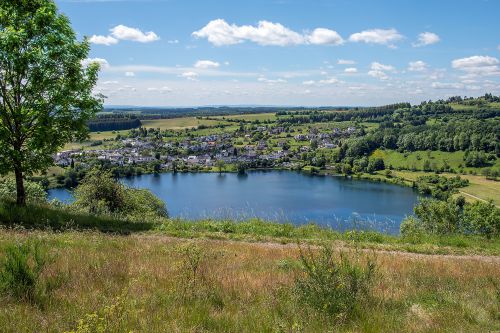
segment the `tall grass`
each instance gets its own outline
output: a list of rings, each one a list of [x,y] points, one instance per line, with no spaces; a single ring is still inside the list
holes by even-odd
[[[342,252],[338,253],[331,247],[324,245],[317,255],[310,249],[300,251],[300,258],[303,268],[303,274],[297,278],[295,288],[299,301],[311,306],[333,317],[335,321],[342,322],[351,319],[355,312],[366,308],[371,296],[375,278],[376,267],[374,261],[369,260],[364,264],[360,262],[359,257],[350,258],[347,254]]]

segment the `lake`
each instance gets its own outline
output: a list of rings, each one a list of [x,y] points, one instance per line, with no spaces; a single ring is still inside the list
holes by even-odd
[[[418,195],[412,188],[390,184],[350,179],[342,177],[307,175],[296,171],[250,171],[246,175],[209,173],[167,173],[156,175],[151,174],[122,179],[123,183],[131,187],[149,189],[166,203],[170,216],[191,219],[200,219],[209,218],[220,219],[229,218],[241,220],[256,217],[272,221],[289,222],[298,225],[312,222],[342,231],[353,229],[369,229],[394,234],[399,232],[399,225],[404,217],[411,214],[413,207],[418,201]],[[71,193],[64,189],[54,189],[49,191],[49,199],[58,199],[69,203],[72,199]]]

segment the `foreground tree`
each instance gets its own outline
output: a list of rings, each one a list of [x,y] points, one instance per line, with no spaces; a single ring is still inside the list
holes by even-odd
[[[25,175],[45,170],[52,162],[52,155],[71,140],[84,138],[87,134],[87,122],[102,106],[102,97],[93,95],[92,90],[97,80],[99,65],[95,63],[84,65],[89,49],[88,40],[79,43],[67,17],[58,13],[56,6],[52,0],[1,0],[0,5],[0,174],[14,172],[16,180],[17,203],[25,206],[26,200],[23,180]]]

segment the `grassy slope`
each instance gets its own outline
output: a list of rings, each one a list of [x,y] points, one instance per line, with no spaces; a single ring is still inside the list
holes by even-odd
[[[63,277],[49,299],[39,307],[0,296],[0,326],[3,332],[21,332],[64,331],[76,328],[81,319],[84,324],[93,322],[93,314],[106,318],[99,323],[106,331],[121,332],[319,332],[323,331],[388,332],[480,332],[500,330],[498,294],[499,290],[492,282],[500,280],[500,261],[496,258],[403,255],[399,253],[350,252],[362,260],[373,257],[378,266],[378,278],[375,283],[372,304],[364,306],[353,320],[343,325],[334,325],[331,318],[296,302],[293,292],[294,279],[299,274],[298,251],[295,245],[284,246],[279,244],[175,239],[156,235],[114,236],[91,232],[83,233],[70,232],[62,233],[0,231],[0,257],[5,246],[30,238],[39,239],[49,247],[53,260],[44,272],[44,276],[58,274]],[[186,267],[186,256],[178,249],[191,243],[199,248],[203,258],[200,264],[195,282],[187,278],[192,271]]]
[[[449,165],[449,166],[457,170],[461,167],[468,172],[472,171],[479,172],[482,168],[475,168],[465,167],[464,156],[465,152],[461,151],[456,152],[426,151],[420,151],[407,153],[403,153],[392,150],[383,150],[379,149],[372,153],[372,157],[378,157],[383,158],[385,163],[387,166],[392,165],[393,168],[400,168],[409,169],[414,168],[422,171],[424,162],[427,160],[432,164],[439,168],[443,166],[445,159]],[[500,170],[500,159],[497,159],[492,168]]]
[[[473,200],[478,198],[485,201],[492,200],[498,207],[500,204],[500,181],[488,180],[482,176],[470,175],[460,175],[461,178],[469,179],[469,185],[459,190],[465,195],[467,199]],[[433,174],[419,171],[414,172],[410,171],[392,171],[397,176],[412,181],[416,180],[418,176]],[[456,177],[456,174],[443,173],[439,175],[449,177]]]

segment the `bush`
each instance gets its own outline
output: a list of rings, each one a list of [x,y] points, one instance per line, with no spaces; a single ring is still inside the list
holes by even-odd
[[[422,227],[419,220],[412,216],[410,216],[405,218],[402,222],[400,226],[400,232],[402,237],[407,241],[413,243],[417,243],[421,240],[425,233],[425,231]]]
[[[38,242],[27,242],[23,244],[8,246],[5,250],[5,254],[4,258],[0,263],[0,290],[2,293],[18,299],[33,302],[43,293],[43,286],[40,278],[41,274],[47,263],[48,259],[46,251],[42,248]]]
[[[295,286],[295,291],[298,297],[299,301],[327,314],[335,317],[335,320],[342,321],[350,318],[354,314],[356,310],[363,306],[369,299],[375,274],[375,265],[372,261],[368,261],[365,265],[351,260],[344,254],[340,253],[338,260],[335,257],[333,248],[324,246],[319,255],[315,255],[309,250],[306,254],[301,250],[300,258],[303,268],[303,274],[297,278]]]
[[[75,201],[71,207],[84,212],[97,215],[107,215],[115,217],[123,217],[135,220],[139,219],[141,220],[168,217],[168,213],[164,202],[147,190],[133,189],[125,186],[113,178],[111,172],[97,169],[89,172],[81,183],[74,191]]]
[[[445,234],[464,234],[468,235],[473,234],[485,236],[489,238],[500,235],[500,210],[491,202],[486,203],[482,202],[466,203],[464,197],[460,197],[445,201],[441,201],[433,199],[423,199],[414,207],[414,211],[417,217],[410,220],[405,220],[401,226],[401,232],[403,236],[419,229],[426,233],[442,235]]]
[[[46,193],[43,187],[38,183],[26,180],[24,183],[25,186],[26,198],[27,203],[35,204],[39,204],[44,203],[47,201]],[[0,180],[0,200],[12,201],[16,200],[17,191],[16,187],[16,183],[14,179],[9,177],[2,180]]]
[[[464,217],[464,227],[471,233],[486,235],[487,237],[498,236],[500,235],[500,209],[496,208],[492,202],[480,202],[479,201],[465,205],[463,213]]]

